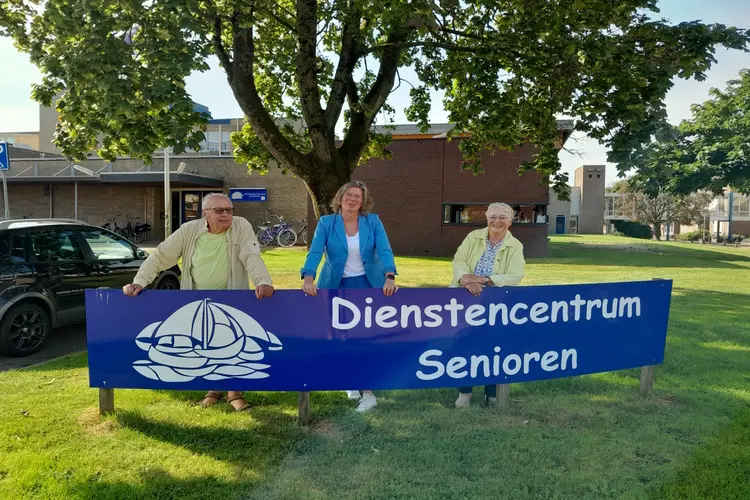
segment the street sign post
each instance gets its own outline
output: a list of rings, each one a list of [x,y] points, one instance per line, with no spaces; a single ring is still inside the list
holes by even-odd
[[[6,171],[8,171],[10,166],[10,160],[7,142],[0,142],[0,171],[2,174],[4,207],[4,217],[6,220],[10,218],[9,211]]]

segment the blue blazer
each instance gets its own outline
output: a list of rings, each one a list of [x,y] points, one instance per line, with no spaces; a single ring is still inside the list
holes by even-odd
[[[348,246],[343,217],[339,214],[321,216],[317,225],[304,266],[301,270],[302,280],[307,275],[315,277],[317,269],[325,252],[326,258],[317,283],[318,288],[329,289],[339,288],[348,256]],[[386,272],[396,273],[394,256],[382,222],[376,214],[359,215],[358,223],[359,227],[360,251],[367,278],[373,288],[382,288],[385,283],[385,276]]]

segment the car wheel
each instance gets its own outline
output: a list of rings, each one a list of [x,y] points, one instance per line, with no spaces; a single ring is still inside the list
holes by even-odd
[[[0,323],[0,352],[12,356],[21,357],[31,355],[41,349],[51,330],[51,321],[46,311],[38,305],[31,303],[21,303],[8,310]]]
[[[180,289],[180,282],[175,278],[171,276],[166,276],[160,280],[155,288],[161,290],[176,290]]]

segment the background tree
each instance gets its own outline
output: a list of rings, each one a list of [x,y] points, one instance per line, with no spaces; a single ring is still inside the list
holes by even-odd
[[[709,192],[704,191],[700,191],[684,196],[678,198],[678,216],[675,222],[681,225],[700,225],[704,230],[704,215],[707,215],[708,209],[713,197]]]
[[[635,178],[617,180],[608,190],[609,192],[625,194],[622,203],[622,210],[631,216],[632,220],[646,224],[652,227],[654,239],[661,239],[661,225],[670,223],[682,225],[702,224],[705,213],[712,199],[712,195],[704,191],[692,193],[685,195],[674,195],[663,190],[654,194],[650,194],[640,187]]]
[[[667,128],[617,167],[623,173],[633,168],[636,172],[633,180],[638,183],[649,193],[664,189],[677,194],[691,193],[703,188],[717,195],[730,185],[737,191],[750,193],[750,91],[750,70],[742,70],[738,79],[729,81],[726,90],[710,89],[711,98],[703,103],[691,106],[692,117],[675,128]]]
[[[509,0],[490,2],[478,0],[434,2],[430,0],[147,0],[5,0],[0,18],[0,31],[13,37],[18,48],[29,53],[45,77],[32,94],[41,103],[49,106],[57,92],[65,91],[57,105],[61,118],[55,136],[56,145],[70,158],[81,158],[96,147],[105,159],[128,155],[150,161],[154,151],[169,145],[177,152],[198,147],[206,117],[194,111],[184,80],[191,72],[207,70],[207,58],[215,54],[225,71],[230,87],[249,124],[234,137],[237,159],[263,171],[273,156],[278,166],[299,176],[307,185],[318,214],[325,212],[336,189],[350,178],[357,165],[370,156],[382,154],[389,138],[373,133],[373,126],[399,80],[399,68],[413,66],[420,80],[410,91],[412,101],[405,116],[427,128],[431,89],[445,91],[444,105],[455,132],[472,134],[460,143],[465,168],[481,173],[480,154],[486,149],[512,148],[529,141],[538,148],[532,162],[521,169],[535,169],[544,179],[551,177],[558,195],[567,199],[567,176],[559,171],[557,115],[574,116],[578,129],[606,145],[620,158],[647,141],[666,117],[664,99],[674,77],[703,79],[713,62],[715,46],[747,50],[748,32],[690,21],[673,26],[646,14],[658,11],[655,0]],[[334,133],[343,115],[344,133],[339,142]]]

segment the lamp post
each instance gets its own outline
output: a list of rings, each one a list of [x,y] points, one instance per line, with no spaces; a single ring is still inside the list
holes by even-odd
[[[170,164],[169,151],[166,146],[164,149],[164,193],[165,233],[165,239],[171,235],[171,223],[172,215],[171,198],[170,175]]]

